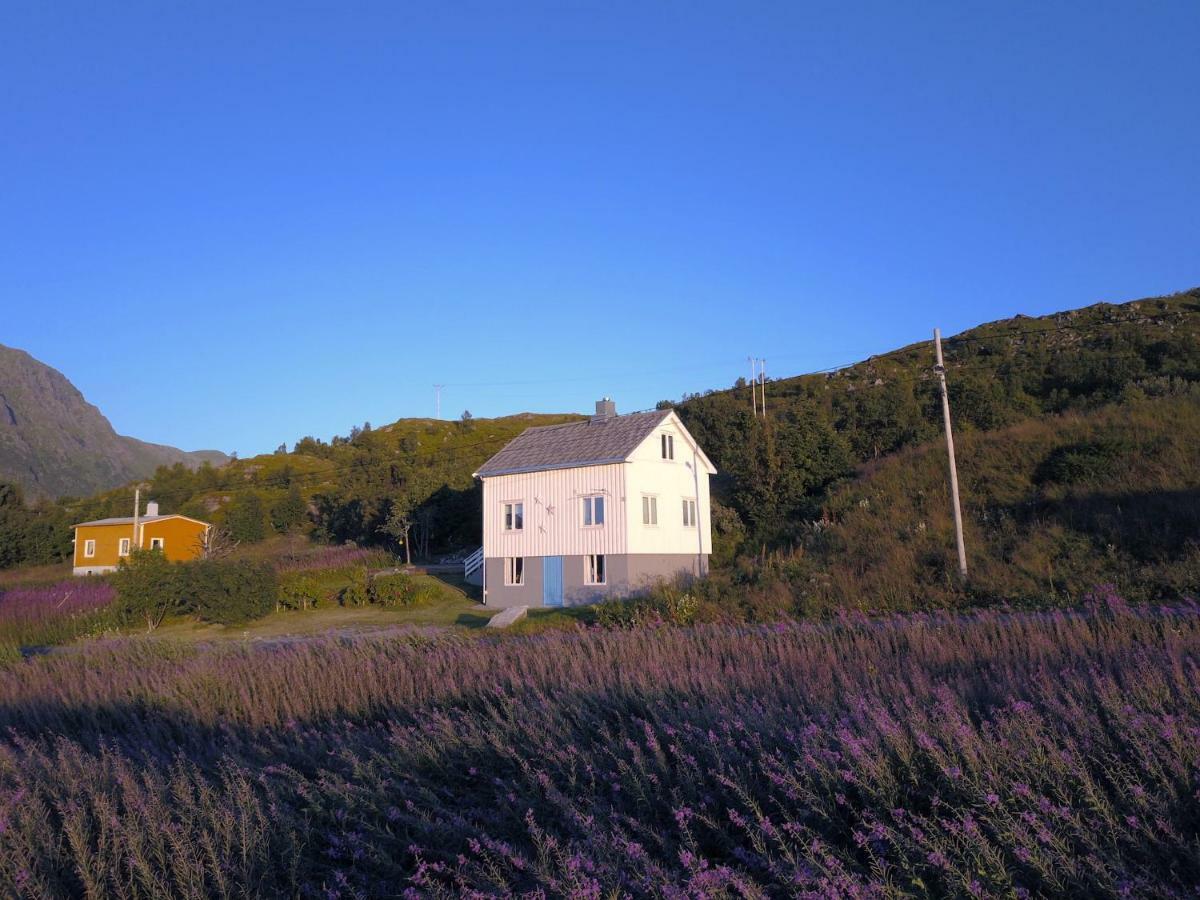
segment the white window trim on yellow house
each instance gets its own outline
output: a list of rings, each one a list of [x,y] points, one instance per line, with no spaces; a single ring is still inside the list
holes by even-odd
[[[95,558],[96,542],[94,539],[89,539],[84,542],[83,554],[84,558]]]

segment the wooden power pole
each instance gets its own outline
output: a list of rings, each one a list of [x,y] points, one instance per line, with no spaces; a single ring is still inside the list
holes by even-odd
[[[942,349],[940,329],[934,328],[934,337],[936,356],[936,371],[939,379],[948,456],[956,542],[960,575],[965,579],[968,574],[960,501],[959,489],[949,403]]]

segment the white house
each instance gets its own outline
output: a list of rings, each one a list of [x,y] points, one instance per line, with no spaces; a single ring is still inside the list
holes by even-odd
[[[596,414],[587,421],[527,429],[476,471],[483,484],[483,548],[466,567],[481,576],[485,603],[491,606],[554,606],[582,604],[629,593],[656,580],[683,573],[704,574],[711,549],[709,478],[716,470],[673,411],[665,410],[617,416],[613,402],[607,399],[596,403]]]

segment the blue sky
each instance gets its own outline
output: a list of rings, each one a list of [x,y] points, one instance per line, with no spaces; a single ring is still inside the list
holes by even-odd
[[[1189,3],[619,3],[128,3],[5,2],[0,8],[0,337],[61,370],[126,434],[185,447],[261,452],[311,433],[326,438],[357,423],[434,414],[433,382],[444,382],[443,415],[582,410],[606,393],[625,411],[734,381],[753,352],[778,376],[820,369],[988,320],[1170,292],[1200,285],[1200,53],[1200,5]]]

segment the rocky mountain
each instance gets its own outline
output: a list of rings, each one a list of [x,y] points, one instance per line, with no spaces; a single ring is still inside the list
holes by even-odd
[[[230,459],[221,451],[207,450],[189,452],[168,446],[149,443],[117,434],[105,416],[62,374],[21,350],[0,345],[0,481],[14,482],[22,486],[29,497],[56,497],[66,495],[87,495],[151,475],[158,466],[178,463],[197,468],[204,460],[220,466]]]

